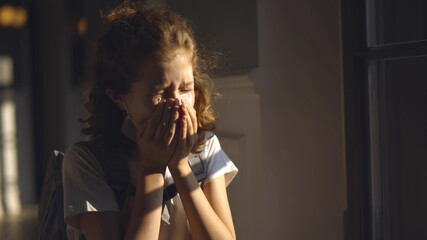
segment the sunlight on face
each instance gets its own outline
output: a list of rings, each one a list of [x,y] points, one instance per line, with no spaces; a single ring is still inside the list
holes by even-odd
[[[128,111],[135,123],[139,124],[151,116],[160,99],[175,99],[182,95],[191,105],[194,105],[194,81],[193,70],[190,56],[184,52],[178,52],[170,61],[156,61],[154,58],[146,59],[141,62],[141,67],[135,82],[131,84],[131,89],[125,96]]]

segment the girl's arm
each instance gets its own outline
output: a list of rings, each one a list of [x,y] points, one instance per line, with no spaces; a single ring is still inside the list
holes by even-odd
[[[161,214],[163,199],[164,173],[151,173],[153,174],[141,175],[138,180],[134,204],[128,228],[124,239],[158,239],[161,220]]]
[[[174,140],[176,125],[179,115],[177,106],[175,106],[175,101],[162,101],[157,107],[153,116],[148,122],[147,127],[138,127],[137,138],[137,142],[139,153],[138,173],[136,193],[128,228],[126,229],[125,239],[158,239],[160,230],[161,218],[161,213],[163,201],[164,175],[166,166],[175,150],[177,140]],[[88,240],[97,239],[120,239],[120,232],[121,226],[118,212],[112,213],[107,213],[97,212],[95,213],[85,213],[81,215],[80,220],[81,229]]]
[[[113,211],[106,211],[102,212],[89,212],[83,213],[78,215],[78,220],[77,220],[80,224],[80,228],[86,238],[92,240],[115,240],[120,239],[121,232],[120,223],[120,213]]]
[[[175,100],[163,100],[156,109],[146,128],[144,127],[138,127],[137,138],[137,142],[139,153],[139,170],[136,193],[133,207],[128,229],[127,228],[125,239],[159,239],[163,200],[164,178],[166,167],[175,150],[177,140],[174,141],[174,137],[176,128],[176,122],[179,117],[178,108],[175,103]]]
[[[171,173],[174,179],[175,184],[180,195],[190,227],[190,233],[193,240],[202,239],[217,239],[221,240],[232,239],[236,239],[232,218],[227,196],[224,175],[218,177],[207,183],[204,187],[204,193],[201,189],[190,167],[186,161],[181,161],[178,166],[171,168]]]
[[[152,174],[143,175],[138,178],[136,193],[128,228],[124,239],[158,239],[159,235],[163,197],[164,176],[163,173],[150,173]],[[121,239],[121,229],[120,213],[118,212],[108,211],[110,212],[88,212],[79,215],[79,220],[82,232],[88,240],[116,240]]]
[[[203,190],[206,197],[214,211],[227,227],[232,235],[234,240],[236,238],[235,231],[231,212],[229,204],[228,199],[226,188],[225,177],[226,176],[222,175],[205,184]]]
[[[152,173],[138,177],[135,198],[131,216],[127,230],[124,239],[158,239],[160,227],[163,196],[164,175],[161,173]],[[90,240],[116,240],[121,239],[122,234],[121,230],[123,229],[120,219],[120,213],[118,212],[108,211],[110,212],[91,212],[80,214],[79,219],[81,229],[86,238]]]
[[[181,127],[179,131],[179,139],[176,152],[168,165],[183,204],[186,215],[190,225],[190,233],[193,239],[216,239],[223,240],[236,238],[232,219],[227,197],[224,175],[213,180],[205,185],[205,194],[201,189],[188,163],[188,154],[197,139],[197,122],[196,111],[184,101],[182,108],[182,115],[180,118]]]

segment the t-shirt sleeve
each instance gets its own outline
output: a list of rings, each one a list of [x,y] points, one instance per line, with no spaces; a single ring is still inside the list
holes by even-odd
[[[215,135],[211,135],[211,137],[206,143],[205,150],[201,154],[202,158],[207,170],[207,174],[206,178],[204,182],[205,184],[209,182],[219,176],[224,175],[225,179],[226,186],[228,186],[236,175],[238,171],[237,167],[235,165],[229,158],[226,154],[221,147],[218,139]]]
[[[63,172],[64,207],[64,216],[66,224],[80,230],[79,225],[76,220],[76,215],[82,213],[96,211],[119,211],[114,195],[113,191],[105,180],[103,171],[101,166],[91,151],[87,147],[80,144],[75,144],[66,150],[64,157],[62,173]]]

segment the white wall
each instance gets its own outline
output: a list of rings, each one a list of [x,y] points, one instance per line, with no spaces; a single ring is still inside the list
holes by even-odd
[[[264,196],[263,215],[257,219],[265,239],[343,239],[343,212],[346,208],[346,189],[342,77],[340,61],[340,0],[319,1],[315,0],[292,1],[288,0],[258,0],[259,67],[250,73],[250,78],[255,81],[257,91],[261,96],[262,145],[263,151],[264,181],[268,183],[260,194]]]

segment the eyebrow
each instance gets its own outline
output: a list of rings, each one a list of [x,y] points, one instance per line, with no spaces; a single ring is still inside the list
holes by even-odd
[[[188,85],[192,85],[193,84],[194,86],[194,79],[188,81],[184,81],[184,86],[186,87]]]
[[[157,85],[153,84],[152,86],[151,84],[151,88],[155,90],[160,90],[164,88],[165,87],[167,86],[165,84],[161,85]],[[192,80],[188,80],[183,82],[185,88],[186,87],[188,86],[186,85],[194,85],[194,79],[190,79]]]

